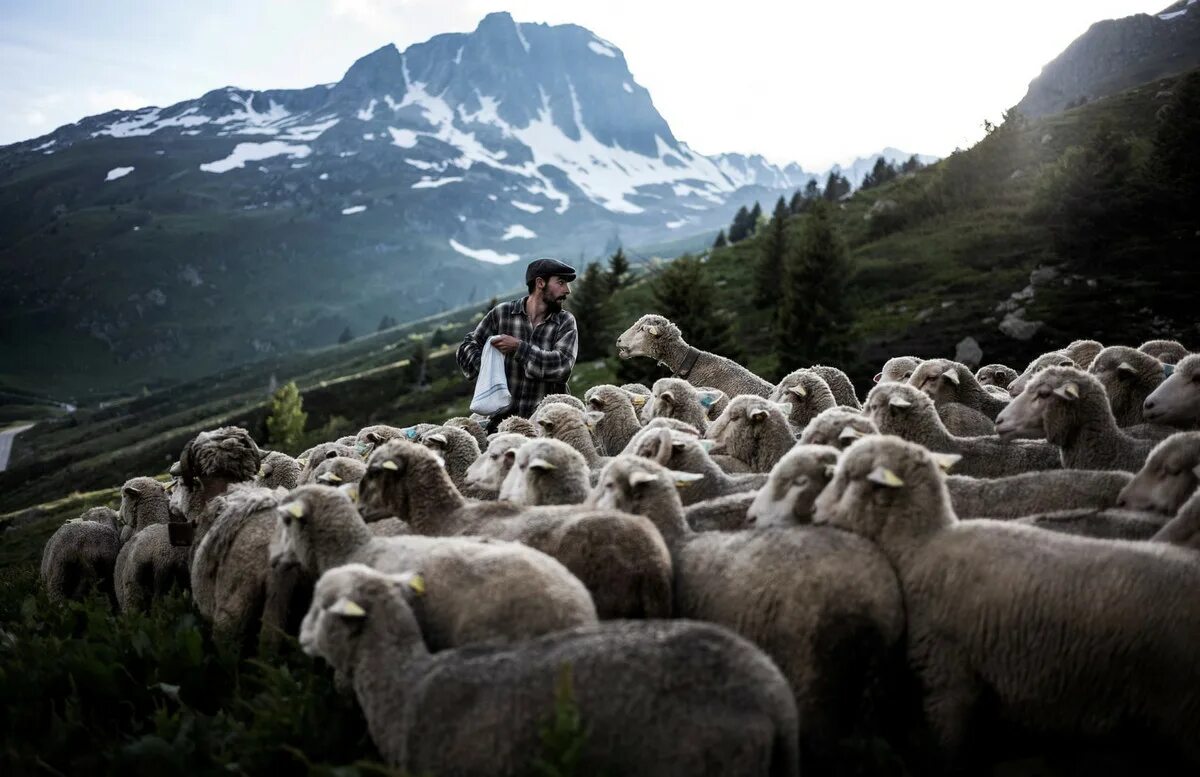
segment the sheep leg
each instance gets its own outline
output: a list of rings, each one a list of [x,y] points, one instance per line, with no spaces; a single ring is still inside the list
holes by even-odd
[[[927,661],[913,656],[924,690],[923,704],[926,722],[935,748],[934,761],[939,762],[946,774],[962,770],[970,753],[969,740],[974,715],[981,693],[979,682],[965,660],[958,657],[950,644],[924,650]]]

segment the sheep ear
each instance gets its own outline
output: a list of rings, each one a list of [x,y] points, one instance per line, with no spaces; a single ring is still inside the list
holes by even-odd
[[[360,619],[365,618],[367,613],[360,605],[349,599],[343,597],[338,599],[335,603],[328,608],[329,612],[344,618],[351,619]]]
[[[699,392],[701,405],[706,408],[710,408],[719,401],[723,393],[717,390]]]
[[[789,388],[787,391],[799,397],[803,398],[807,396],[807,391],[804,386],[799,384]]]
[[[364,436],[366,441],[367,442],[374,445],[380,445],[383,441],[381,437],[377,432],[371,432]]]
[[[824,469],[824,473],[826,478],[832,480],[836,472],[836,464],[827,464]]]
[[[908,408],[912,406],[912,402],[898,395],[894,395],[889,398],[889,406],[896,408]]]
[[[318,476],[317,480],[322,483],[330,484],[331,483],[340,483],[344,480],[334,472],[325,472]]]
[[[297,459],[298,464],[303,468],[303,467],[307,467],[308,463],[308,459],[306,458],[299,458],[301,459]]]
[[[1117,370],[1119,372],[1127,373],[1129,375],[1137,375],[1137,369],[1128,362],[1123,362],[1118,365]]]
[[[448,445],[448,441],[446,435],[442,433],[433,433],[426,436],[422,441],[431,442],[444,447]]]
[[[760,422],[766,419],[769,413],[764,409],[760,409],[751,410],[748,414],[749,421]]]
[[[1071,401],[1078,399],[1080,395],[1079,389],[1077,384],[1073,382],[1068,382],[1052,391],[1055,395],[1066,400]]]
[[[957,454],[932,452],[931,456],[943,472],[948,472],[957,462],[961,460],[962,456]]]
[[[905,482],[891,470],[881,466],[876,468],[867,476],[867,480],[878,485],[890,488],[899,488],[904,486]]]
[[[336,488],[340,491],[347,495],[353,504],[359,504],[359,488],[357,483],[344,483]]]
[[[851,426],[847,426],[843,428],[839,434],[839,439],[844,440],[854,440],[859,439],[866,435],[863,433]]]
[[[550,421],[539,419],[537,423],[542,426],[545,431],[549,432],[553,432],[554,427],[554,423]]]
[[[399,584],[406,587],[418,596],[424,595],[426,591],[426,587],[423,575],[415,572],[408,572],[391,576]]]
[[[674,404],[675,400],[673,394],[670,390],[666,390],[659,394],[659,399],[663,400],[669,404]]]
[[[182,466],[179,461],[175,461],[168,470],[168,474],[174,477],[178,477],[182,472]]]
[[[1175,372],[1175,365],[1169,364],[1162,364],[1164,378],[1169,377]]]
[[[646,328],[646,330],[651,336],[658,337],[661,333],[661,329],[656,325],[651,325]]]
[[[643,394],[630,393],[630,398],[632,403],[635,408],[641,408],[646,404],[647,396]]]
[[[674,480],[674,483],[677,488],[685,488],[690,486],[694,483],[704,478],[703,473],[693,473],[678,471],[672,471],[671,474]]]
[[[961,380],[954,367],[943,372],[943,376],[956,386],[960,385]]]
[[[511,448],[503,453],[505,457],[511,460],[515,460],[516,452],[516,448]]]
[[[389,459],[384,461],[380,465],[383,469],[391,471],[399,471],[400,468],[396,461]]]
[[[138,488],[130,486],[126,486],[122,491],[124,495],[128,497],[132,500],[141,496],[141,492]]]
[[[641,470],[630,473],[629,482],[632,487],[636,488],[644,484],[655,482],[658,478],[653,474]]]
[[[557,470],[557,467],[553,463],[543,458],[535,458],[529,462],[529,469],[545,472]]]
[[[876,374],[873,378],[873,383],[878,383],[882,380],[883,374],[882,372]]]
[[[302,519],[306,514],[306,508],[303,502],[296,501],[287,505],[285,509],[293,518]]]

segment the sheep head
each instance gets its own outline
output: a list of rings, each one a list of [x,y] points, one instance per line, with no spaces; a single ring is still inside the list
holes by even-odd
[[[1138,350],[1155,358],[1164,364],[1175,365],[1190,353],[1180,342],[1173,340],[1150,340],[1139,346]]]
[[[1061,445],[1069,431],[1077,428],[1086,420],[1106,414],[1115,427],[1105,390],[1095,377],[1072,366],[1048,368],[1036,374],[1025,389],[996,418],[996,430],[1001,439],[1008,440],[1020,438],[1046,438],[1049,442]]]
[[[497,433],[490,438],[487,449],[476,458],[466,471],[465,481],[468,486],[498,492],[514,461],[516,450],[531,438],[513,433]]]
[[[788,430],[787,417],[792,411],[791,403],[779,404],[762,397],[751,395],[739,395],[732,400],[725,410],[709,428],[706,436],[717,444],[711,452],[726,454],[745,462],[754,461],[760,441],[769,428]]]
[[[862,411],[876,426],[880,434],[904,436],[916,425],[932,424],[936,426],[941,424],[932,399],[913,385],[898,383],[880,383],[872,389]]]
[[[875,383],[895,382],[904,383],[908,382],[917,366],[923,361],[919,358],[912,356],[901,356],[889,359],[884,365],[880,373],[876,374],[873,379]]]
[[[1074,363],[1079,369],[1087,370],[1094,359],[1105,347],[1098,341],[1085,339],[1072,341],[1063,351]]]
[[[1200,422],[1200,354],[1192,354],[1180,360],[1168,377],[1148,395],[1143,404],[1143,416],[1147,422],[1179,426],[1195,425]]]
[[[641,356],[657,359],[661,359],[665,345],[677,341],[682,341],[681,333],[678,327],[662,316],[654,314],[648,314],[643,316],[628,329],[619,336],[616,342],[619,357],[625,359]]]
[[[946,359],[932,359],[923,362],[915,369],[908,382],[930,397],[936,405],[960,401],[967,384],[975,382],[974,376],[965,365]]]
[[[418,443],[395,438],[374,451],[367,462],[366,472],[358,485],[362,515],[369,521],[393,515],[409,522],[413,515],[413,491],[418,488],[454,489],[445,468],[444,461],[432,450]]]
[[[301,485],[287,494],[276,509],[276,529],[270,545],[268,561],[274,567],[299,566],[312,574],[322,570],[321,545],[326,538],[370,538],[369,533],[349,493],[329,485]]]
[[[497,426],[497,433],[512,433],[531,438],[537,436],[538,432],[537,427],[528,419],[518,416],[511,416],[501,421]]]
[[[553,439],[528,440],[516,450],[513,462],[501,486],[499,494],[499,499],[525,505],[569,504],[584,501],[589,489],[589,467],[583,456],[568,444]]]
[[[792,408],[788,418],[801,427],[823,410],[836,406],[835,398],[826,381],[817,373],[810,369],[803,368],[786,375],[773,390],[769,398],[774,402],[791,404]]]
[[[862,413],[841,407],[833,407],[821,412],[805,428],[800,439],[802,444],[827,445],[843,450],[862,437],[872,434],[879,434],[879,430],[873,420]]]
[[[1001,364],[991,364],[980,367],[975,376],[978,383],[982,386],[991,385],[1006,389],[1018,376],[1017,372],[1011,368]]]
[[[1030,363],[1027,367],[1014,381],[1009,384],[1008,389],[1010,396],[1015,397],[1022,393],[1033,376],[1050,367],[1076,367],[1075,363],[1065,351],[1052,351],[1038,357]]]
[[[873,436],[856,442],[842,454],[833,478],[815,502],[814,522],[852,531],[877,543],[885,553],[894,560],[928,535],[952,524],[957,520],[952,511],[938,459],[922,446],[891,436]]]
[[[135,477],[125,482],[121,491],[121,501],[118,513],[120,523],[130,528],[132,534],[154,523],[167,523],[169,516],[169,498],[163,484],[151,477]]]
[[[1200,485],[1200,432],[1180,432],[1161,441],[1150,453],[1143,467],[1121,492],[1118,498],[1117,506],[1170,516],[1175,514]]]
[[[611,509],[650,517],[658,525],[662,515],[655,515],[665,503],[677,515],[682,515],[682,508],[677,489],[686,487],[704,477],[699,474],[674,471],[656,462],[634,456],[619,456],[605,466],[595,487],[589,496],[586,504],[597,509]]]
[[[772,469],[765,484],[758,492],[747,512],[747,519],[759,527],[772,526],[786,526],[810,522],[813,502],[833,477],[840,451],[832,446],[799,444],[790,450]]]

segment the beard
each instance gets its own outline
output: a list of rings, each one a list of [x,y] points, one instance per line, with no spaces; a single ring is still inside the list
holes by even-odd
[[[565,295],[556,298],[547,291],[543,291],[542,296],[542,300],[548,314],[554,314],[562,311],[562,302],[566,299]]]

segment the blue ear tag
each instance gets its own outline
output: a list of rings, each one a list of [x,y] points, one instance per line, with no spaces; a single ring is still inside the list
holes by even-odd
[[[1163,369],[1164,377],[1168,377],[1172,375],[1175,369],[1175,365],[1168,364],[1164,364]]]
[[[415,428],[409,428],[405,430],[406,436],[409,440],[414,439],[418,436],[417,435]]]
[[[710,407],[714,402],[715,398],[710,395],[706,395],[701,397],[700,402],[703,407]]]

